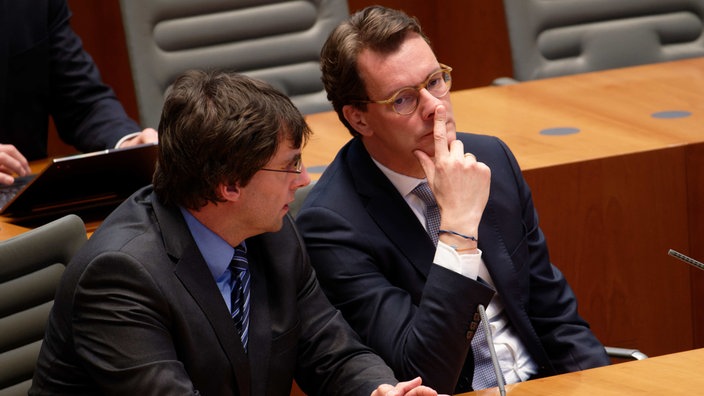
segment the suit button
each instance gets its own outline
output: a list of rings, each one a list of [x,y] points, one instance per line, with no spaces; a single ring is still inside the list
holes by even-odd
[[[466,332],[466,338],[467,340],[471,340],[472,337],[474,333],[475,332],[471,330]]]
[[[470,325],[470,330],[473,332],[477,330],[478,324],[477,322],[472,322]]]

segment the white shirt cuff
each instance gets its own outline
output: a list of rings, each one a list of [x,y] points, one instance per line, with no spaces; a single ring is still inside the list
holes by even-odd
[[[138,135],[142,132],[140,131],[136,132],[134,132],[124,136],[116,143],[115,148],[119,148],[125,141],[137,136]]]
[[[478,278],[479,270],[482,263],[482,254],[481,250],[477,249],[477,253],[464,254],[460,254],[447,244],[439,241],[437,247],[434,259],[434,263],[452,271],[456,272],[462,275],[475,280]]]

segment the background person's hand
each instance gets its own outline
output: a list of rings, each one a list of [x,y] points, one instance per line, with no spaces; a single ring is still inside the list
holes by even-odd
[[[152,128],[145,128],[144,130],[135,136],[122,142],[119,147],[121,148],[134,146],[142,144],[158,142],[158,134],[156,130]]]
[[[0,184],[8,185],[14,183],[14,176],[25,176],[31,173],[29,164],[25,157],[18,151],[14,145],[4,144],[0,144]]]

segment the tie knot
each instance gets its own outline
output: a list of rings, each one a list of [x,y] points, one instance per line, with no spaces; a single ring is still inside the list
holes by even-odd
[[[244,271],[248,270],[248,262],[246,254],[246,249],[242,245],[238,245],[234,250],[233,257],[230,264],[230,268],[240,271]]]
[[[427,182],[422,182],[413,189],[412,193],[419,197],[425,204],[428,208],[429,207],[437,206],[434,196]]]

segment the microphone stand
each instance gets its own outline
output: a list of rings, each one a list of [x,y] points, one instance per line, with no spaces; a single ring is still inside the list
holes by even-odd
[[[704,270],[704,263],[702,263],[694,259],[676,251],[672,249],[669,249],[668,254],[673,257],[677,258],[701,270]]]
[[[490,354],[493,366],[497,381],[500,396],[505,396],[506,394],[505,386],[503,377],[494,346],[492,334],[489,325],[489,321],[487,316],[483,305],[479,304],[478,308],[481,318],[482,325],[485,331],[486,341],[489,347]]]

